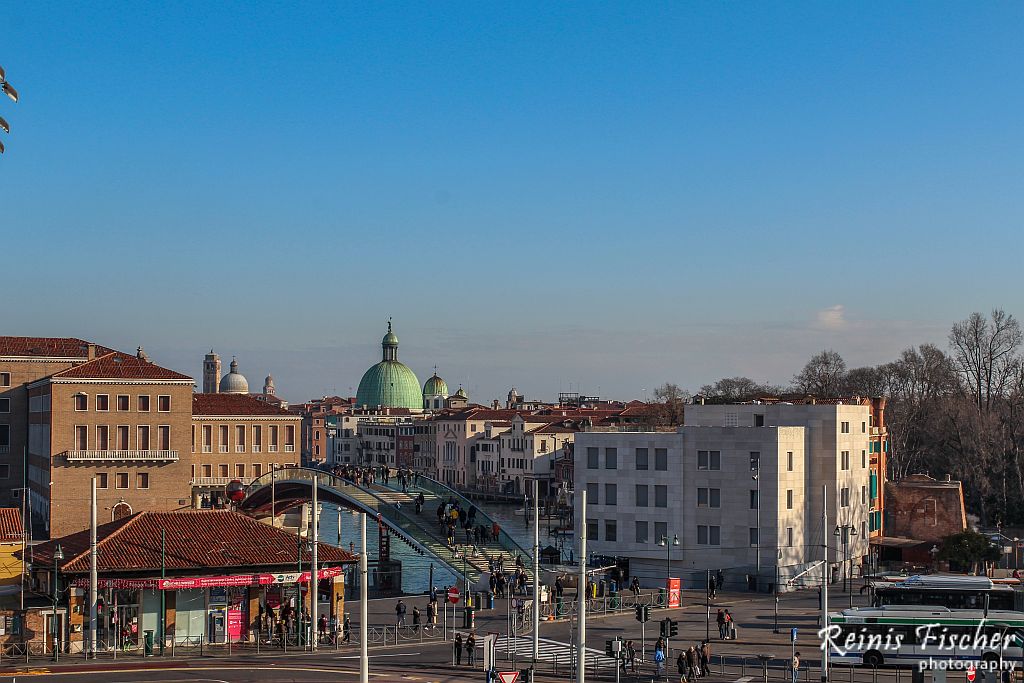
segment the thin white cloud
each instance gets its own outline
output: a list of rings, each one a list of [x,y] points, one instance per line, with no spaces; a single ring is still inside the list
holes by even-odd
[[[817,326],[829,330],[839,330],[844,328],[849,324],[845,317],[845,308],[841,303],[822,310],[817,312]]]

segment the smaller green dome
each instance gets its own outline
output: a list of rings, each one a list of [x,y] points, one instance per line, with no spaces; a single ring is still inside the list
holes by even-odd
[[[461,385],[460,386],[455,395],[457,397],[465,399],[469,399],[467,394]]]
[[[449,394],[448,387],[445,381],[435,374],[427,380],[423,387],[423,393],[424,397],[433,396],[440,396],[447,397]]]
[[[399,345],[399,341],[396,335],[392,332],[391,322],[389,319],[388,326],[388,330],[382,341],[382,346],[391,346],[396,347]]]

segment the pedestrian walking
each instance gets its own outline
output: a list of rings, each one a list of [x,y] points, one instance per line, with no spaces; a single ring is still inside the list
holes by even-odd
[[[717,596],[717,577],[713,576],[709,576],[708,589],[709,595],[711,599],[715,599]]]
[[[342,629],[343,635],[343,643],[346,644],[350,643],[351,637],[351,623],[350,616],[346,614],[344,618]]]
[[[689,672],[686,658],[684,656],[684,652],[680,651],[677,658],[676,663],[680,681],[689,681]]]
[[[799,676],[800,658],[800,652],[796,651],[791,660],[791,677],[792,683],[798,683]]]
[[[318,642],[322,643],[326,641],[327,630],[328,626],[328,618],[326,614],[319,616],[317,626],[318,638]]]
[[[436,624],[436,601],[430,601],[427,606],[427,623],[431,625]]]
[[[468,666],[473,667],[475,664],[475,645],[476,643],[475,634],[470,633],[467,638],[465,644],[467,651],[467,662]]]
[[[414,606],[412,615],[412,619],[413,623],[414,633],[418,633],[421,620],[421,613],[418,606]]]
[[[557,576],[555,583],[555,589],[556,597],[561,598],[563,595],[564,590],[564,586],[562,582],[562,576]]]
[[[705,676],[709,675],[710,671],[711,645],[709,641],[705,640],[701,644],[700,653],[699,651],[701,667]]]
[[[397,626],[400,627],[405,626],[406,606],[402,600],[399,600],[395,608],[397,620]]]
[[[640,585],[638,577],[634,576],[632,579],[630,586],[630,590],[634,593],[634,597],[635,596],[639,595],[640,591]]]
[[[623,667],[624,672],[625,670],[625,663],[628,662],[631,672],[635,674],[637,670],[636,667],[636,654],[635,645],[633,640],[627,640],[625,647],[626,652]]]
[[[655,674],[659,677],[665,674],[665,661],[666,657],[665,653],[663,640],[659,638],[655,646],[654,656],[655,668]]]
[[[453,645],[454,649],[455,664],[458,666],[462,664],[462,654],[463,646],[462,633],[457,634]]]

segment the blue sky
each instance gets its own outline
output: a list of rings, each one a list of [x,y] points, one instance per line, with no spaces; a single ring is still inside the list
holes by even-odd
[[[425,380],[435,362],[450,384],[464,383],[476,401],[502,396],[512,383],[532,398],[572,389],[630,398],[667,380],[692,388],[726,374],[783,382],[817,349],[834,347],[853,365],[886,361],[911,343],[943,342],[951,322],[996,305],[1023,315],[1021,261],[1024,184],[1024,3],[300,3],[20,3],[6,5],[0,61],[23,101],[0,105],[12,128],[0,166],[0,238],[5,252],[0,316],[5,334],[81,336],[131,350],[141,342],[158,362],[198,375],[205,350],[237,355],[252,383],[270,369],[288,399],[347,392],[377,358],[388,315],[402,340],[401,357]]]

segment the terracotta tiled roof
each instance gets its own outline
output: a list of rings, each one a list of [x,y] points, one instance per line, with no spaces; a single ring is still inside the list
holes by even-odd
[[[529,433],[536,434],[552,434],[575,433],[580,431],[580,429],[575,427],[565,427],[563,421],[557,421],[540,426],[529,431]]]
[[[142,512],[98,527],[98,570],[103,573],[157,571],[161,568],[161,530],[165,531],[166,549],[164,556],[166,568],[171,571],[268,567],[296,564],[298,545],[295,534],[265,524],[243,514],[224,510],[175,512]],[[67,574],[89,573],[89,530],[62,537],[34,547],[34,561],[42,567],[53,563],[52,553],[58,543],[66,558],[61,570]],[[318,561],[334,564],[356,562],[355,556],[339,548],[322,543],[318,547]],[[303,549],[303,563],[308,566],[311,554]]]
[[[194,416],[204,415],[209,416],[285,416],[298,418],[299,416],[250,395],[242,394],[217,394],[193,393],[192,412]]]
[[[0,356],[9,356],[79,358],[86,358],[89,342],[76,338],[23,337],[5,336],[0,336]],[[96,355],[103,355],[113,350],[100,346],[96,346]]]
[[[55,374],[53,378],[108,379],[125,379],[186,380],[193,379],[188,376],[159,366],[134,356],[114,351],[90,361]]]
[[[0,542],[6,542],[21,541],[23,536],[22,513],[19,508],[0,508]]]

